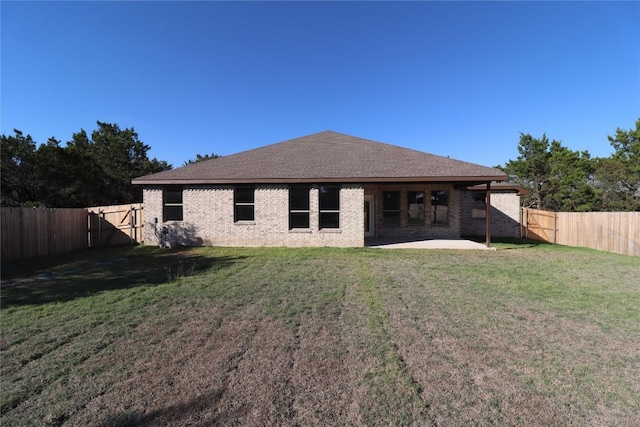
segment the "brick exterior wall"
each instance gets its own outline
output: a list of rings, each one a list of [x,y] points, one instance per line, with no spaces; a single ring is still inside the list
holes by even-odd
[[[183,221],[175,221],[163,222],[163,204],[162,187],[148,187],[143,190],[145,209],[145,243],[152,245],[158,244],[163,237],[162,232],[163,227],[167,227],[169,231],[167,238],[171,245],[267,246],[314,246],[359,247],[364,246],[364,192],[361,184],[343,184],[340,191],[340,229],[319,229],[319,189],[313,185],[310,191],[310,228],[289,230],[289,191],[287,185],[255,185],[255,221],[247,222],[234,222],[234,213],[233,186],[218,185],[202,186],[187,186],[183,188]]]
[[[491,191],[491,235],[495,237],[512,237],[516,238],[520,237],[520,198],[515,192],[497,191]],[[472,211],[474,206],[479,209],[486,209],[486,205],[483,203],[474,202],[473,194],[484,194],[484,192],[470,191],[462,191],[462,235],[473,236],[484,236],[486,231],[486,217],[473,218]]]
[[[461,216],[460,191],[454,189],[453,184],[428,184],[366,184],[364,190],[365,195],[374,197],[375,233],[374,237],[379,238],[418,239],[459,238],[461,234]],[[400,225],[384,225],[383,220],[383,195],[384,191],[400,191]],[[431,204],[431,191],[447,190],[449,194],[448,217],[448,224],[433,224],[433,210]],[[424,191],[424,224],[418,225],[408,224],[408,191]]]
[[[485,232],[485,219],[472,217],[473,192],[457,190],[451,184],[343,184],[340,193],[340,228],[319,230],[319,189],[313,185],[310,191],[310,228],[289,230],[289,190],[287,185],[257,185],[255,192],[255,221],[234,223],[233,185],[217,185],[187,186],[183,188],[183,221],[163,222],[163,202],[162,187],[148,187],[144,188],[145,232],[145,244],[155,245],[161,241],[163,227],[170,229],[167,238],[171,245],[270,246],[289,246],[294,247],[311,246],[360,247],[364,245],[364,196],[373,196],[375,222],[374,233],[375,238],[420,239],[458,238],[462,235],[482,236]],[[512,192],[492,192],[492,235],[498,237],[520,237],[520,215],[519,196]],[[400,191],[400,225],[384,225],[383,220],[383,195],[385,191]],[[445,190],[449,192],[448,225],[433,224],[433,211],[430,197],[431,191]],[[411,190],[424,192],[424,224],[408,224],[408,194]]]

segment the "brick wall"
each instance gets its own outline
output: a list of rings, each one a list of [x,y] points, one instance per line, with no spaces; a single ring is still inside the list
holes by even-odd
[[[184,187],[183,192],[183,221],[163,222],[162,187],[149,187],[144,189],[145,213],[145,243],[157,245],[162,237],[162,228],[166,226],[169,230],[168,239],[173,245],[268,246],[320,246],[359,247],[364,245],[364,192],[362,186],[357,184],[344,184],[340,192],[340,229],[319,229],[318,190],[314,185],[310,191],[310,229],[289,230],[289,213],[288,209],[289,193],[287,185],[257,185],[255,192],[255,221],[247,222],[234,222],[233,186],[216,185]]]
[[[497,237],[520,237],[520,198],[515,192],[497,191],[491,191],[491,235]],[[462,191],[462,234],[470,236],[484,236],[486,231],[486,217],[473,217],[473,207],[479,210],[486,209],[486,205],[483,203],[474,202],[474,194],[484,194],[484,192]]]
[[[374,195],[375,237],[381,238],[405,238],[412,239],[459,238],[461,234],[460,201],[460,191],[454,189],[453,185],[449,184],[365,184],[364,195]],[[400,191],[400,225],[384,225],[383,220],[383,195],[384,191]],[[447,190],[449,194],[449,205],[448,224],[433,224],[433,210],[431,204],[431,191]],[[424,223],[419,225],[408,224],[408,191],[424,191]]]

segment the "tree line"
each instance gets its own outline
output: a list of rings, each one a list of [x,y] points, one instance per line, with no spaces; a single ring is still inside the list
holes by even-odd
[[[29,135],[14,129],[14,135],[2,135],[0,141],[0,153],[1,205],[17,207],[84,207],[133,203],[142,201],[142,189],[131,184],[132,178],[172,169],[172,165],[167,162],[147,157],[150,146],[143,143],[133,128],[120,129],[119,125],[97,121],[97,128],[89,134],[83,129],[73,134],[71,139],[63,146],[54,136],[39,146]],[[194,158],[186,161],[184,165],[219,157],[215,154],[198,155]]]
[[[528,134],[521,134],[518,147],[519,157],[515,160],[510,160],[503,166],[497,166],[508,174],[510,182],[521,185],[530,192],[521,199],[524,206],[553,211],[566,211],[570,212],[589,211],[640,211],[640,118],[635,122],[635,129],[625,130],[618,128],[614,136],[607,137],[615,152],[608,158],[592,158],[587,151],[574,151],[562,145],[559,141],[549,140],[544,133],[541,138],[535,138]]]
[[[131,180],[135,177],[171,169],[167,162],[148,158],[149,146],[142,142],[133,128],[122,129],[117,125],[97,121],[97,129],[89,134],[83,129],[75,133],[65,146],[53,136],[47,142],[38,146],[32,137],[14,129],[14,135],[1,135],[1,206],[44,207],[84,207],[139,202],[142,198],[141,188],[131,185]]]
[[[142,200],[141,188],[131,185],[132,178],[171,169],[172,165],[148,156],[149,146],[142,142],[133,128],[120,129],[118,125],[97,121],[97,129],[89,134],[81,129],[62,147],[60,141],[52,137],[45,143],[38,146],[31,136],[14,129],[14,135],[1,135],[0,149],[1,206],[84,207],[138,202]],[[539,139],[521,132],[518,147],[519,156],[498,167],[508,174],[510,182],[524,187],[529,193],[521,198],[524,206],[555,211],[640,211],[640,118],[633,129],[626,131],[618,128],[614,136],[607,137],[615,152],[608,158],[592,158],[587,151],[573,151],[555,140],[549,141],[545,133]],[[193,159],[186,161],[184,165],[219,157],[214,154],[198,155]]]

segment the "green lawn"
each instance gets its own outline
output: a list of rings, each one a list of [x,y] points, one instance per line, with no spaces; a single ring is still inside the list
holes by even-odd
[[[87,251],[46,259],[2,265],[1,426],[65,425],[91,426],[222,425],[439,425],[638,425],[640,418],[640,259],[568,247],[507,244],[496,251],[439,251],[367,249],[205,248],[173,250],[145,247]]]

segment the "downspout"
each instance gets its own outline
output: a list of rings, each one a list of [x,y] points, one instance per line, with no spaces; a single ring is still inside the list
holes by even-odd
[[[486,246],[491,248],[491,191],[490,182],[487,182],[486,197]]]

